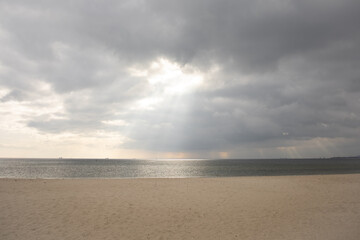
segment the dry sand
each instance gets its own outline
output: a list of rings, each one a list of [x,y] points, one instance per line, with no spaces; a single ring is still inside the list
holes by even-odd
[[[343,175],[254,177],[184,179],[131,179],[35,180],[0,179],[0,240],[15,239],[133,239],[288,239],[337,239],[356,240],[360,239],[360,174]]]

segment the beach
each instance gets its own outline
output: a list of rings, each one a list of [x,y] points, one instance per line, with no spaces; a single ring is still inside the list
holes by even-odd
[[[360,236],[360,174],[340,174],[334,175],[279,176],[263,176],[220,178],[181,178],[159,179],[0,179],[0,240],[21,239],[182,239],[318,239],[334,240],[338,239],[357,240]]]

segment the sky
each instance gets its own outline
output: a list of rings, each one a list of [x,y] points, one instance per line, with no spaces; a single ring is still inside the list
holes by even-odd
[[[35,0],[0,0],[0,157],[61,157],[118,158],[282,158],[351,156],[360,155],[360,0],[354,0],[145,0]]]

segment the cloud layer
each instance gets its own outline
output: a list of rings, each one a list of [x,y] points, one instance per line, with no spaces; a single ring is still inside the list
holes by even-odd
[[[26,139],[37,135],[38,143],[57,145],[61,141],[73,155],[82,145],[94,149],[101,144],[102,153],[117,157],[143,156],[162,153],[172,156],[200,157],[297,157],[357,155],[360,142],[360,31],[360,2],[355,0],[305,0],[237,1],[233,0],[211,1],[170,1],[166,0],[134,1],[32,1],[0,1],[0,112],[8,117],[2,119],[0,154],[15,155],[8,149],[12,142],[19,147],[33,146]],[[55,156],[65,149],[58,148],[46,154]],[[18,138],[23,138],[24,142],[16,143]],[[33,154],[30,149],[25,154]]]

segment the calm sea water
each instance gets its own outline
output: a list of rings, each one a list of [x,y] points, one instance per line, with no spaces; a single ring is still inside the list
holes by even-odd
[[[160,160],[115,159],[10,159],[2,158],[0,161],[0,178],[178,178],[201,177],[218,177],[251,176],[287,175],[322,174],[351,173],[360,173],[360,158],[342,158],[320,159],[249,159],[205,160],[186,160],[182,159]]]

